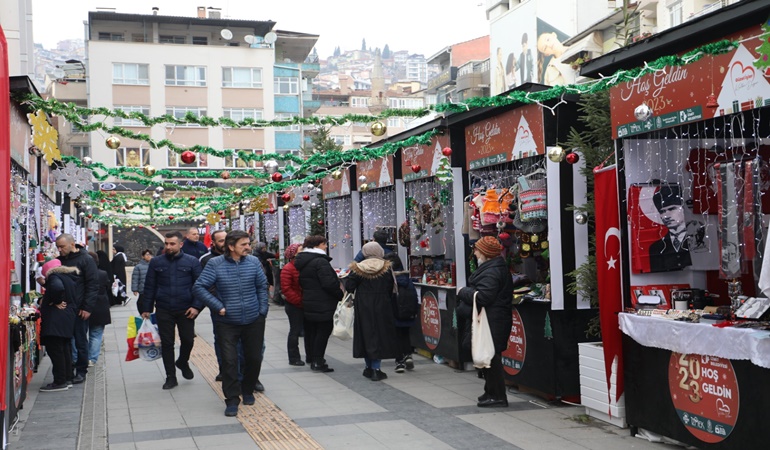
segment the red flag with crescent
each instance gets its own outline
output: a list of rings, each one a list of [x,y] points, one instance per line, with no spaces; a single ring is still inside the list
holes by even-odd
[[[623,393],[622,333],[619,328],[618,315],[623,309],[623,303],[621,285],[621,274],[620,251],[621,250],[619,204],[616,165],[605,168],[601,166],[594,169],[596,252],[598,292],[603,349],[604,350],[607,387],[609,397],[613,363],[616,363],[616,402]]]

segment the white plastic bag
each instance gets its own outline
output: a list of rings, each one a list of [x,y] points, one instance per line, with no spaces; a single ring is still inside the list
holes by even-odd
[[[349,340],[353,338],[354,316],[354,308],[353,303],[354,295],[348,292],[338,304],[333,318],[334,324],[332,335],[342,340]]]
[[[476,302],[476,295],[479,293],[475,291],[473,301],[472,324],[471,349],[474,368],[489,368],[491,361],[495,354],[494,343],[484,307],[478,313]]]
[[[161,341],[157,325],[153,324],[149,318],[143,320],[142,324],[137,333],[137,335],[134,341],[134,347],[139,349],[156,348],[160,348],[161,344]]]
[[[127,298],[128,296],[126,292],[126,288],[122,281],[115,276],[114,277],[114,281],[112,285],[112,295],[116,298],[123,300]]]

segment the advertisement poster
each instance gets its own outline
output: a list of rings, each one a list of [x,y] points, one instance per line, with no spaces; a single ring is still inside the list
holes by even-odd
[[[443,147],[449,147],[449,136],[434,136],[431,141],[431,145],[416,145],[409,147],[405,147],[402,151],[402,177],[405,182],[431,177],[435,175],[438,171],[441,159],[444,157],[442,151]]]
[[[545,153],[543,117],[542,107],[536,104],[530,104],[469,125],[465,129],[466,157],[466,165],[468,170],[472,170]]]
[[[712,356],[672,353],[669,363],[668,376],[670,394],[679,419],[693,436],[706,443],[718,443],[728,437],[733,430],[738,419],[740,403],[738,384],[732,364],[729,360]]]
[[[349,169],[343,169],[341,178],[336,180],[330,175],[322,179],[322,183],[323,197],[325,200],[342,196],[350,195],[351,191],[350,186],[350,173]]]
[[[507,348],[502,354],[502,362],[505,372],[511,375],[516,375],[522,370],[526,354],[526,338],[522,318],[514,306],[512,313],[513,320]]]
[[[359,177],[365,177],[365,181],[356,180],[358,189],[365,183],[371,189],[386,187],[394,185],[394,176],[393,171],[394,163],[393,156],[390,155],[384,158],[370,160],[357,163],[357,173]]]
[[[611,114],[614,139],[710,118],[723,116],[770,105],[770,74],[753,65],[760,57],[756,50],[763,42],[760,38],[762,32],[758,26],[724,38],[735,41],[741,41],[747,36],[758,36],[740,43],[737,49],[724,54],[704,57],[694,63],[676,67],[670,67],[611,88]],[[648,119],[641,121],[635,117],[634,110],[643,103],[650,107],[653,113]],[[713,107],[706,106],[712,93],[717,103]]]
[[[441,321],[438,300],[433,292],[428,291],[423,293],[421,304],[421,327],[426,345],[430,350],[435,350],[439,343],[441,332]]]

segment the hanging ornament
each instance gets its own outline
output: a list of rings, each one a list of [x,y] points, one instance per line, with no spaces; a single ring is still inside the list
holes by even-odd
[[[169,215],[168,218],[170,220],[174,220],[174,216],[173,215]]]
[[[237,197],[238,197],[242,196],[243,192],[242,189],[238,188],[234,190],[233,191],[233,195]]]
[[[713,109],[718,108],[719,104],[714,93],[712,92],[711,94],[707,96],[707,100],[706,107],[709,108]]]
[[[196,206],[196,202],[193,200],[189,200],[188,203],[188,207],[193,208]]]
[[[153,193],[152,197],[154,201],[155,200],[159,200],[161,197],[161,195],[157,193]]]
[[[116,136],[109,136],[105,141],[106,146],[111,149],[117,149],[120,147],[121,143],[120,139]]]
[[[92,158],[87,156],[82,159],[82,161],[83,165],[88,166],[90,166],[93,162]]]
[[[335,180],[339,180],[342,176],[343,175],[341,170],[337,169],[332,172],[331,177]]]
[[[283,207],[284,211],[289,211],[290,207],[290,205],[286,204]]]
[[[415,173],[419,173],[421,170],[421,166],[418,164],[414,164],[411,166],[411,170]]]
[[[156,210],[157,212],[162,213],[166,210],[162,207],[158,207]]]
[[[555,162],[553,163],[558,163],[564,160],[566,155],[565,150],[559,146],[549,147],[547,155],[550,161]]]
[[[387,127],[384,123],[380,121],[377,121],[373,123],[372,124],[370,128],[371,132],[374,136],[380,136],[384,135],[387,131]]]
[[[145,165],[143,168],[143,172],[145,176],[149,177],[153,177],[156,173],[156,169],[151,165]]]
[[[638,121],[645,121],[649,119],[652,115],[652,110],[647,104],[643,103],[635,108],[634,113],[635,116]]]
[[[193,195],[189,197],[189,200],[194,201],[196,200],[196,196],[194,195]]]
[[[156,191],[159,195],[160,194],[164,193],[165,190],[164,187],[160,186],[157,186],[155,189],[155,193]]]
[[[196,158],[196,154],[192,151],[186,150],[181,155],[181,160],[186,164],[191,164],[195,162]]]
[[[322,226],[323,224],[324,226],[324,222],[323,220],[319,220],[318,219],[317,224]]]
[[[135,205],[135,203],[131,202],[130,202],[126,204],[126,208],[129,209],[133,209]]]
[[[576,211],[574,215],[575,222],[580,225],[583,225],[587,223],[588,219],[588,217],[586,213],[580,211]]]
[[[276,172],[271,175],[271,179],[275,182],[280,182],[283,178],[282,174],[280,172]]]
[[[61,160],[61,153],[58,147],[58,131],[49,124],[45,114],[42,110],[38,110],[34,113],[27,114],[28,121],[32,126],[32,142],[35,147],[41,151],[48,165]]]
[[[310,196],[306,194],[307,195],[303,195],[303,197],[302,197],[304,201],[308,201],[310,200]]]
[[[57,169],[52,172],[55,182],[54,186],[57,191],[69,194],[73,198],[78,197],[85,191],[92,189],[92,175],[91,170],[78,167],[75,163],[69,161],[66,165]]]
[[[231,176],[229,171],[222,171],[220,174],[220,178],[222,178],[224,180],[228,180],[230,177]]]
[[[282,200],[286,203],[290,202],[291,200],[291,195],[288,193],[284,193],[281,197]]]
[[[450,157],[452,154],[452,149],[449,147],[444,147],[442,150],[442,154],[447,157]]]
[[[264,162],[264,167],[267,173],[272,174],[276,173],[279,167],[279,165],[276,161],[272,160],[271,160]]]
[[[566,161],[570,164],[576,164],[580,159],[579,154],[575,152],[569,152],[565,157]]]
[[[366,192],[370,189],[369,188],[368,184],[364,183],[359,186],[359,191],[362,192]]]
[[[366,181],[366,177],[365,175],[361,175],[358,177],[358,181],[361,183],[365,183]]]

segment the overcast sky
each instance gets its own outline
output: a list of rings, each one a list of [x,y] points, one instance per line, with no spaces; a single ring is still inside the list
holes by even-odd
[[[489,27],[485,13],[486,0],[389,0],[385,1],[351,0],[214,0],[201,1],[179,0],[133,0],[129,1],[91,0],[78,0],[67,2],[59,0],[32,0],[33,12],[34,41],[52,49],[59,40],[84,37],[84,25],[88,11],[95,11],[97,7],[114,7],[119,13],[152,14],[152,6],[158,6],[160,15],[186,16],[193,17],[197,16],[197,6],[216,7],[221,8],[223,17],[247,20],[273,20],[279,29],[320,35],[317,46],[319,54],[323,58],[330,56],[336,46],[340,46],[343,51],[361,48],[362,39],[366,39],[367,47],[382,48],[387,44],[392,51],[408,50],[412,53],[421,53],[428,57],[449,45],[489,34]]]

